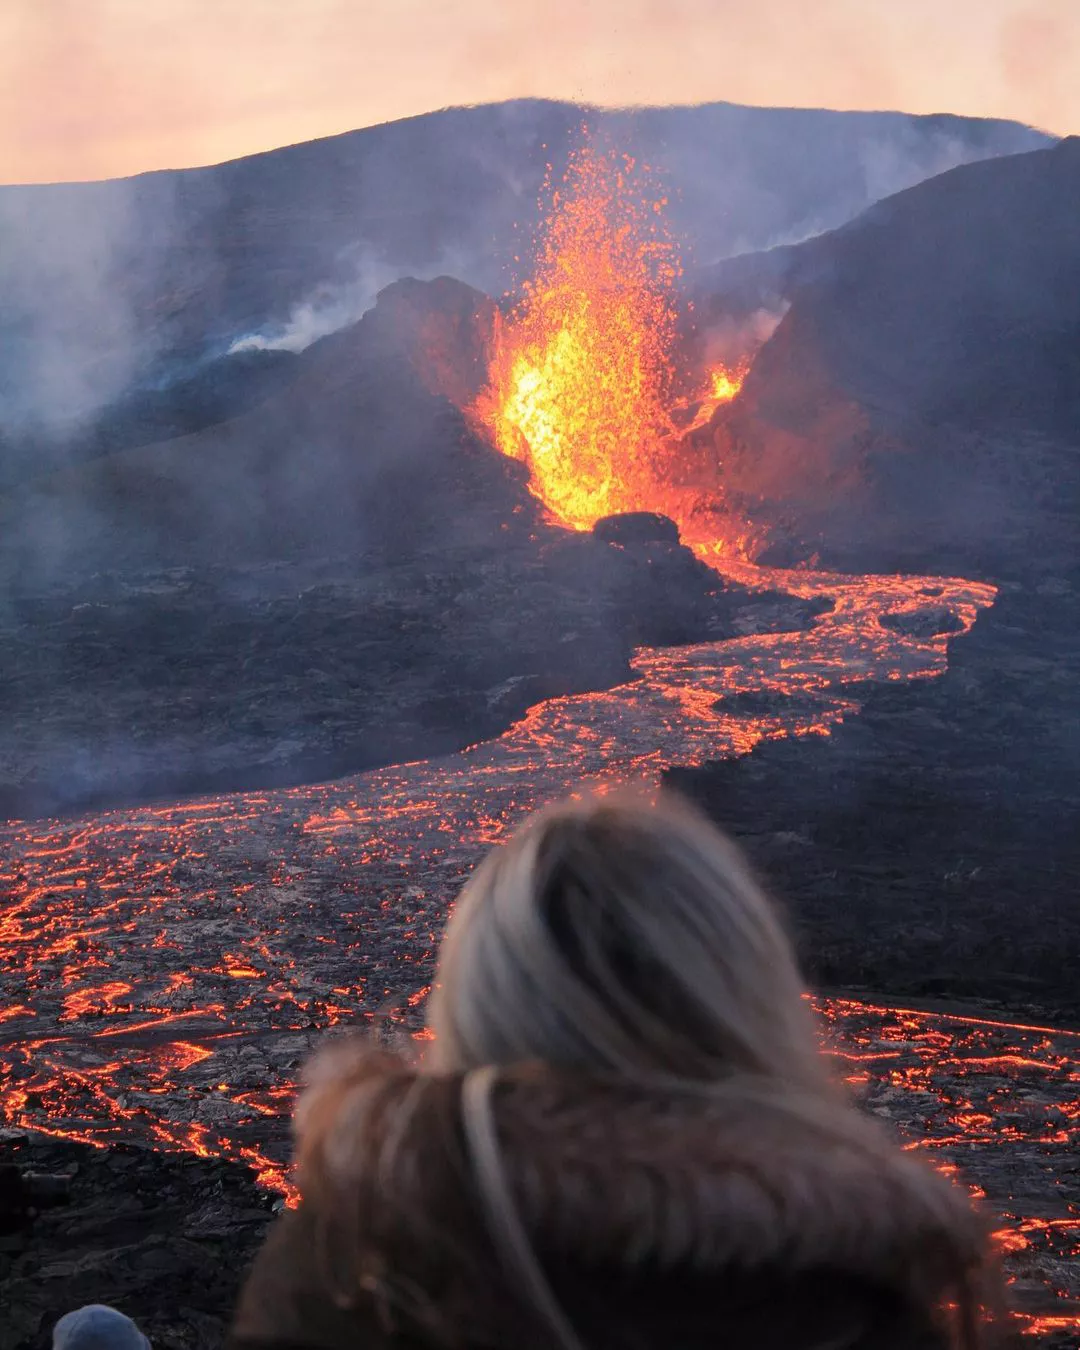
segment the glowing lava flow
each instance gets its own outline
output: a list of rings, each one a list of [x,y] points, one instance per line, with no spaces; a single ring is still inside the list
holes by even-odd
[[[657,782],[663,768],[745,753],[765,738],[821,734],[858,708],[848,683],[930,677],[945,668],[948,638],[907,636],[878,617],[950,609],[966,628],[993,598],[992,587],[956,580],[910,577],[846,577],[802,571],[788,576],[789,588],[835,601],[810,629],[637,653],[634,681],[617,690],[547,700],[498,739],[443,758],[380,769],[339,782],[262,794],[242,794],[0,828],[0,961],[5,1005],[0,1019],[0,1114],[7,1123],[99,1143],[135,1138],[162,1147],[223,1154],[254,1165],[267,1183],[285,1187],[289,1106],[299,1064],[320,1032],[341,1022],[364,1022],[392,995],[407,1026],[417,1026],[441,926],[463,878],[484,850],[533,808],[586,782]],[[1030,1328],[1051,1331],[1079,1314],[1052,1291],[1080,1292],[1064,1258],[1080,1250],[1080,1199],[1068,1168],[1080,1139],[1080,1081],[1076,1040],[1067,1033],[821,1000],[828,1036],[854,1087],[936,1158],[960,1165],[1004,1216],[1002,1246],[1017,1277],[1048,1286]],[[773,701],[772,712],[746,712],[745,692]]]
[[[740,363],[730,365],[720,364],[711,367],[708,374],[710,385],[709,390],[699,401],[697,411],[692,421],[684,430],[684,435],[707,425],[719,408],[733,401],[741,391],[749,370],[749,360],[744,358]],[[708,552],[713,555],[725,551],[714,546]]]

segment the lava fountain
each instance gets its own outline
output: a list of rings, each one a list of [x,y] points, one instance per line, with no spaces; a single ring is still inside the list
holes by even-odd
[[[718,367],[709,373],[708,386],[692,400],[679,395],[686,381],[677,368],[677,282],[682,273],[681,254],[664,221],[667,201],[649,169],[627,154],[586,146],[572,154],[561,187],[553,189],[534,276],[524,284],[522,300],[496,332],[488,385],[473,408],[500,451],[528,465],[531,489],[559,522],[580,531],[609,514],[645,510],[661,512],[676,520],[686,542],[708,544],[710,554],[744,551],[719,520],[719,484],[712,484],[712,520],[702,529],[703,485],[688,482],[677,414],[696,403],[695,428],[739,392],[747,367]],[[721,535],[730,548],[716,549]]]

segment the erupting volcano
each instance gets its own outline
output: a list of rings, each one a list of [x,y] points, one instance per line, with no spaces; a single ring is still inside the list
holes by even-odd
[[[799,791],[805,754],[881,693],[877,725],[841,764],[883,766],[863,809],[871,826],[845,835],[843,814],[856,791],[840,773],[828,782],[820,822],[781,793],[774,819],[748,809],[749,832],[823,888],[797,915],[834,991],[816,1000],[826,1044],[865,1105],[987,1197],[1001,1221],[997,1239],[1026,1298],[1022,1327],[1033,1336],[1076,1330],[1080,1218],[1074,1161],[1080,1130],[1079,1034],[1027,1016],[1012,1022],[958,1009],[891,1006],[835,994],[842,977],[864,995],[882,967],[935,992],[967,977],[981,950],[955,898],[982,870],[952,837],[947,773],[925,753],[971,700],[998,691],[973,663],[952,702],[907,708],[898,686],[943,675],[951,646],[998,597],[990,581],[931,575],[858,575],[762,567],[715,450],[725,406],[738,398],[761,336],[730,348],[731,364],[710,366],[681,306],[682,263],[654,170],[623,153],[584,146],[552,189],[534,273],[509,314],[460,280],[397,281],[351,332],[322,345],[284,395],[218,431],[156,449],[137,493],[108,488],[108,502],[165,500],[184,525],[230,486],[280,480],[291,506],[314,444],[325,441],[324,480],[291,534],[276,515],[258,537],[310,540],[310,558],[274,557],[210,573],[205,565],[128,574],[73,606],[64,670],[86,674],[114,634],[139,633],[164,705],[225,687],[220,726],[274,752],[322,727],[389,725],[426,738],[415,754],[386,739],[347,778],[110,809],[68,820],[16,820],[0,826],[0,1126],[105,1146],[133,1141],[247,1162],[265,1184],[289,1193],[289,1117],[300,1064],[328,1027],[383,1022],[424,1039],[423,1008],[445,919],[472,867],[530,811],[586,785],[660,787],[670,769],[704,771],[775,741],[792,747]],[[924,904],[886,909],[892,877],[907,866],[889,834],[874,840],[894,782],[903,814],[926,798],[946,862]],[[200,665],[190,686],[177,685],[162,635],[217,627],[236,664]],[[668,516],[698,561],[670,536],[579,536],[605,517],[635,511]],[[41,633],[61,630],[61,599],[47,594],[26,660],[24,686],[39,678]],[[939,970],[876,961],[908,939],[913,956],[949,949]],[[820,863],[842,847],[858,884],[847,890]],[[652,610],[630,604],[656,576],[661,636],[648,636]],[[902,742],[902,762],[873,759],[881,726]],[[976,747],[996,778],[1000,716]],[[368,544],[335,571],[326,538]],[[619,624],[626,664],[592,656]],[[362,703],[350,643],[381,696]],[[123,688],[114,676],[94,703],[93,748],[102,740],[97,708]],[[184,495],[191,464],[221,491]],[[329,510],[368,495],[375,504],[364,517]],[[517,472],[487,444],[525,466],[542,521]],[[672,637],[669,608],[686,599],[688,619]],[[363,479],[341,473],[363,458],[373,466]]]
[[[687,398],[688,376],[679,368],[677,282],[682,273],[680,252],[665,223],[666,199],[651,170],[629,155],[587,145],[572,154],[561,186],[550,191],[550,205],[534,277],[524,283],[521,303],[497,328],[489,384],[474,408],[500,450],[529,467],[531,489],[559,522],[580,531],[609,514],[647,510],[671,516],[691,545],[705,545],[709,554],[743,551],[719,519],[718,485],[708,501],[701,485],[688,482],[680,438],[688,428],[677,415],[696,405],[695,429],[739,393],[748,365],[718,366],[708,373],[707,388]]]

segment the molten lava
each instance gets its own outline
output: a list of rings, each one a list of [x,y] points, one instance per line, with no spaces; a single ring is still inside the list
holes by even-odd
[[[748,365],[741,363],[737,366],[732,367],[721,365],[710,372],[711,386],[711,400],[717,406],[732,401],[740,392],[748,371]]]
[[[667,200],[646,169],[630,156],[587,146],[572,155],[560,189],[553,190],[534,277],[524,284],[522,302],[497,329],[487,387],[472,408],[499,450],[529,466],[530,489],[560,523],[585,530],[606,514],[635,511],[661,512],[677,522],[683,540],[714,565],[723,556],[746,557],[753,550],[751,529],[725,504],[715,462],[690,449],[684,437],[706,425],[719,407],[738,396],[750,362],[715,365],[690,397],[676,360],[678,307],[675,285],[682,272],[679,251],[663,220]]]
[[[719,408],[733,401],[741,391],[750,367],[750,360],[745,358],[736,364],[717,363],[708,371],[709,391],[697,400],[697,409],[692,421],[684,428],[683,436],[707,425]],[[707,545],[704,552],[711,557],[725,551],[721,543],[719,547],[713,538],[701,535],[699,531],[691,537],[694,543]],[[692,408],[695,401],[686,399],[675,406],[679,409]]]
[[[488,386],[475,408],[501,451],[528,464],[531,489],[560,522],[584,530],[604,515],[635,510],[660,511],[678,520],[690,513],[686,488],[679,485],[675,407],[676,281],[681,274],[680,254],[664,223],[665,198],[630,156],[586,147],[572,156],[561,189],[554,192],[535,277],[524,285],[524,299],[498,332]],[[719,368],[704,399],[714,408],[737,392],[742,374]]]

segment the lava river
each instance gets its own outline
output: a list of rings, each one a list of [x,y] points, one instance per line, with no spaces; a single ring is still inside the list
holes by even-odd
[[[363,1021],[390,1002],[404,1027],[418,1034],[439,931],[461,881],[484,851],[531,809],[586,782],[657,782],[665,767],[748,753],[763,738],[820,734],[858,710],[847,684],[931,677],[945,669],[947,638],[916,638],[878,622],[879,615],[948,607],[968,627],[993,598],[993,588],[952,579],[768,573],[742,566],[738,579],[836,602],[810,629],[636,653],[634,681],[608,692],[560,698],[537,705],[502,737],[451,756],[373,771],[328,785],[217,797],[4,827],[0,833],[0,958],[4,969],[0,1027],[1,1103],[5,1122],[101,1144],[123,1138],[246,1160],[270,1186],[287,1189],[288,1115],[298,1066],[320,1031]],[[824,1034],[855,1090],[941,1165],[956,1168],[1002,1215],[1000,1242],[1025,1294],[1027,1331],[1066,1331],[1078,1321],[1080,1226],[1075,1160],[1080,1124],[1080,1039],[1072,1033],[832,999],[818,1000]],[[724,701],[749,690],[775,695],[775,713],[751,716]]]

